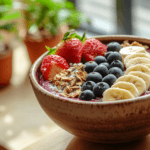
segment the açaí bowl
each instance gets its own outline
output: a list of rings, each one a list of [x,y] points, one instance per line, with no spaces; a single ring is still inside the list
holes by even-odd
[[[118,143],[132,141],[144,137],[150,133],[150,95],[145,95],[137,98],[125,100],[110,102],[95,102],[75,100],[68,98],[66,99],[55,94],[53,94],[42,88],[39,84],[36,77],[36,72],[39,67],[41,63],[43,58],[47,55],[47,52],[38,59],[36,61],[31,68],[30,73],[30,80],[35,94],[40,104],[43,109],[52,120],[61,127],[72,134],[87,140],[103,143]],[[103,36],[91,37],[96,38],[102,42],[102,43],[106,44],[112,41],[116,41],[121,43],[125,40],[129,40],[129,42],[136,41],[146,45],[150,46],[150,39],[135,36],[119,35],[107,36]]]

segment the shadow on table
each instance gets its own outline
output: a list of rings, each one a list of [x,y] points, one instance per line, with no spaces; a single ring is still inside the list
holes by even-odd
[[[105,144],[97,143],[89,141],[87,141],[77,137],[75,137],[71,140],[66,149],[67,150],[93,150],[91,149],[98,150],[150,150],[150,136],[148,136],[146,137],[136,141],[126,143],[114,144]]]

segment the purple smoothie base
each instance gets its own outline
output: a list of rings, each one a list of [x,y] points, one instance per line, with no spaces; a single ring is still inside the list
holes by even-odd
[[[68,99],[83,101],[85,100],[81,100],[78,98],[71,98],[62,96],[58,93],[56,91],[52,90],[50,86],[51,84],[49,81],[45,80],[44,79],[41,73],[40,68],[41,67],[39,67],[36,72],[36,78],[39,84],[46,90],[52,94],[60,97],[61,98],[65,99],[66,100],[70,100]],[[98,99],[90,100],[90,102],[102,102],[101,98]],[[140,96],[142,96],[150,94],[150,91],[149,91],[145,92],[145,93]],[[147,52],[150,53],[150,49],[148,49]]]

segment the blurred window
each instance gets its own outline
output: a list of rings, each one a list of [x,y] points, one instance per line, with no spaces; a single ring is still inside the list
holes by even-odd
[[[113,34],[117,32],[116,14],[115,0],[82,0],[78,1],[76,0],[75,2],[77,9],[81,10],[85,14],[90,18],[91,22],[91,27],[87,29],[90,30],[92,30],[91,31],[103,34]],[[83,28],[87,28],[87,26],[82,26]]]
[[[150,1],[148,0],[133,0],[132,14],[133,30],[134,35],[136,35],[146,37],[150,37],[150,8],[149,10],[150,6]]]
[[[83,28],[87,28],[89,32],[90,31],[100,34],[131,34],[145,37],[149,37],[150,35],[150,8],[149,10],[150,6],[149,0],[98,0],[81,0],[79,1],[75,0],[71,0],[74,1],[77,8],[78,9],[84,12],[91,20],[91,27],[83,26],[81,27]]]

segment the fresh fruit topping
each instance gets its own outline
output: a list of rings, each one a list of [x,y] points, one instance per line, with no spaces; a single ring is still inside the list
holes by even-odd
[[[115,51],[119,52],[122,47],[121,46],[118,42],[112,42],[107,45],[107,49],[108,53],[110,51]]]
[[[114,52],[110,51],[106,53],[105,54],[105,55],[106,60],[108,56],[112,53]]]
[[[127,75],[129,72],[134,71],[140,71],[149,75],[150,75],[150,70],[146,65],[138,64],[133,66],[132,66],[126,69],[128,70],[125,71],[125,75]]]
[[[150,76],[145,73],[143,73],[139,71],[131,71],[131,73],[130,71],[128,75],[132,75],[137,76],[141,78],[145,81],[146,86],[146,90],[148,90],[150,86]]]
[[[124,62],[125,66],[127,64],[130,59],[140,57],[149,58],[150,60],[150,55],[147,53],[138,53],[130,55],[129,55],[125,57]]]
[[[146,85],[143,79],[139,77],[132,75],[127,75],[119,77],[116,81],[116,83],[122,81],[133,83],[136,87],[138,89],[139,95],[143,94],[146,90]]]
[[[84,68],[87,73],[93,72],[94,68],[98,66],[98,64],[97,63],[93,61],[88,61],[90,62],[86,62],[84,65]]]
[[[91,81],[96,82],[94,83],[101,82],[102,81],[102,77],[101,74],[100,74],[97,72],[92,72],[88,74],[86,78],[86,81]]]
[[[98,65],[102,63],[107,62],[106,58],[102,56],[97,56],[96,58],[95,56],[95,61]]]
[[[132,93],[127,90],[118,88],[110,88],[106,90],[103,94],[103,99],[104,103],[106,101],[113,101],[120,100],[131,99],[135,97],[131,94]]]
[[[114,60],[118,60],[122,61],[122,57],[121,56],[118,52],[114,52],[110,54],[107,58],[108,63],[111,64]]]
[[[109,63],[107,62],[102,63],[100,64],[103,65],[107,67],[109,70]]]
[[[115,75],[116,77],[117,78],[118,78],[123,75],[123,71],[119,68],[117,67],[113,67],[109,69],[109,73]]]
[[[144,47],[134,46],[128,46],[130,47],[125,47],[120,50],[119,52],[123,58],[124,58],[129,55],[137,53],[147,53]]]
[[[114,60],[110,65],[110,68],[114,67],[118,67],[119,68],[123,71],[124,71],[124,66],[122,62],[118,60]]]
[[[110,88],[119,88],[127,90],[130,92],[131,92],[131,93],[134,97],[138,97],[139,95],[139,93],[136,87],[133,83],[123,81],[119,81],[121,82],[118,82],[111,86],[113,87]]]
[[[64,41],[63,41],[59,44],[57,45],[57,49],[55,54],[60,56],[66,59],[68,63],[79,63],[81,61],[82,53],[82,43],[79,39],[75,38],[71,39],[68,39]]]
[[[42,62],[41,69],[42,74],[45,80],[49,80],[49,81],[53,79],[54,76],[62,70],[64,69],[68,69],[69,67],[69,66],[66,60],[60,56],[56,55],[49,55],[45,57]]]
[[[93,91],[93,87],[97,84],[95,82],[91,81],[86,81],[88,82],[84,82],[84,85],[83,83],[81,90],[82,88],[82,91],[86,90],[90,90]]]
[[[66,59],[68,63],[77,63],[81,62],[82,53],[83,49],[82,49],[83,47],[82,42],[84,42],[85,38],[85,32],[82,37],[81,37],[75,33],[73,33],[71,34],[69,30],[64,36],[63,40],[57,45],[55,54],[61,56]]]
[[[79,99],[84,100],[88,100],[86,101],[91,100],[96,98],[94,94],[91,90],[85,90],[84,92],[83,90],[79,96]]]
[[[134,65],[141,64],[145,65],[146,64],[150,64],[150,59],[149,58],[141,57],[138,57],[130,59],[126,65],[126,68],[128,68]]]
[[[85,62],[90,61],[94,61],[95,57],[100,55],[103,56],[104,56],[107,51],[107,46],[101,43],[99,40],[95,39],[86,39],[84,44],[83,46],[83,50],[82,48],[83,52],[83,59]]]
[[[103,92],[107,89],[110,88],[108,84],[104,82],[99,82],[94,86],[93,91],[96,97],[102,97]]]
[[[111,87],[116,80],[117,80],[116,76],[112,74],[109,74],[103,78],[102,81],[103,82],[105,82]]]
[[[100,73],[102,76],[103,77],[109,74],[108,68],[104,65],[100,65],[102,64],[98,65],[97,67],[94,67],[96,68],[92,71]]]

